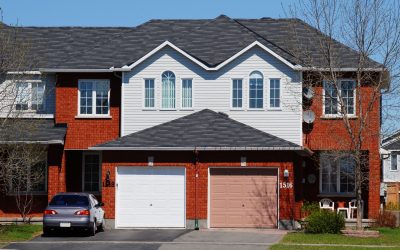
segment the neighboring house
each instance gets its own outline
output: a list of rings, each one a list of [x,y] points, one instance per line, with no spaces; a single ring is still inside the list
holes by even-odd
[[[58,192],[91,192],[104,202],[107,219],[118,227],[193,227],[198,223],[200,227],[287,227],[292,220],[300,218],[300,208],[303,200],[316,201],[329,196],[333,200],[349,201],[354,195],[354,179],[347,159],[333,160],[330,153],[344,148],[340,140],[347,135],[332,103],[322,97],[323,83],[315,82],[316,97],[311,106],[316,115],[312,130],[303,135],[302,79],[308,73],[299,60],[289,52],[290,28],[293,24],[308,38],[322,35],[298,19],[232,19],[223,15],[211,20],[152,20],[134,28],[19,27],[19,34],[32,44],[32,56],[38,65],[31,77],[40,77],[56,88],[45,100],[54,104],[49,115],[36,120],[54,124],[46,133],[56,129],[58,140],[48,138],[47,183],[36,194],[39,201],[35,211],[38,216],[45,202]],[[379,194],[380,172],[379,137],[366,139],[364,148],[368,155],[371,178],[364,199],[366,217],[376,215],[379,210]],[[354,70],[357,59],[356,52],[337,42],[338,53],[343,57],[343,70]],[[12,197],[4,196],[9,202],[0,202],[0,217],[16,216],[11,208]],[[378,99],[369,118],[380,131],[379,113],[380,105]],[[349,105],[355,106],[355,97],[350,95]],[[311,53],[317,63],[322,55]],[[373,87],[365,86],[362,90],[369,91]]]
[[[392,135],[382,140],[381,159],[382,157],[382,170],[383,176],[382,181],[384,185],[385,193],[385,201],[386,205],[390,205],[399,206],[400,204],[400,132],[397,132]]]

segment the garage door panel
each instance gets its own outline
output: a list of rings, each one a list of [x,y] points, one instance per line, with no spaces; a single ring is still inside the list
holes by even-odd
[[[276,227],[277,215],[277,173],[276,169],[210,169],[210,223],[211,227]]]
[[[139,168],[133,167],[117,167],[117,180],[118,184],[117,188],[116,207],[116,227],[185,227],[185,172],[184,168],[153,168],[143,167]]]

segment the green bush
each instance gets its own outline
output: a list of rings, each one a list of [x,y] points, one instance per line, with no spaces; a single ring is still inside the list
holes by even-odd
[[[306,218],[306,225],[305,232],[308,233],[328,233],[335,234],[340,233],[340,229],[341,231],[345,226],[345,221],[343,216],[341,215],[328,210],[322,210],[314,212]]]

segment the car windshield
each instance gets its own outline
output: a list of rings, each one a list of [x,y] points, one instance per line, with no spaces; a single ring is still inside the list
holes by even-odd
[[[50,205],[59,206],[88,206],[89,203],[88,198],[89,197],[78,195],[57,195],[51,200]]]

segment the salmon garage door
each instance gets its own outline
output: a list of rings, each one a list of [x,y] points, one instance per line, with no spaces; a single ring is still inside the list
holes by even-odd
[[[277,217],[278,209],[277,200],[278,196],[277,191],[277,169],[244,169],[210,168],[210,226],[215,228],[222,227],[264,228],[277,227]]]

